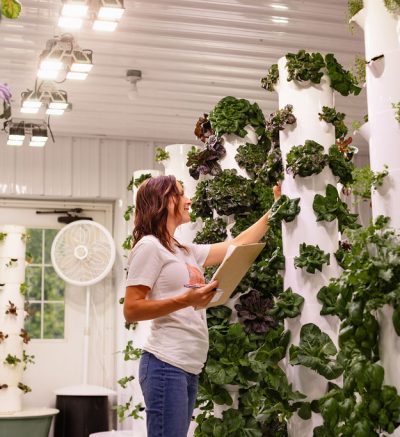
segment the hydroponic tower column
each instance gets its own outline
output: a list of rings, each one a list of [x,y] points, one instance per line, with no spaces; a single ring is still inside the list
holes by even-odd
[[[400,231],[400,216],[399,212],[400,190],[400,123],[396,118],[396,111],[392,105],[400,103],[400,83],[398,79],[400,68],[399,15],[388,12],[383,0],[364,0],[364,8],[354,16],[353,20],[363,28],[365,39],[365,57],[367,62],[366,75],[369,128],[370,136],[370,161],[371,169],[375,172],[381,172],[387,164],[389,175],[385,177],[383,185],[372,193],[372,210],[374,219],[381,214],[391,218],[390,226]],[[382,364],[385,370],[385,382],[396,387],[400,391],[400,376],[398,370],[400,366],[400,341],[393,327],[392,319],[393,309],[386,305],[379,313],[380,333],[380,355]]]
[[[305,300],[301,315],[295,318],[285,320],[286,328],[291,330],[291,344],[299,345],[302,324],[313,323],[329,336],[336,345],[339,321],[335,316],[320,316],[321,305],[317,299],[317,292],[328,283],[330,278],[338,276],[339,270],[334,255],[338,247],[338,229],[337,220],[330,222],[317,222],[313,207],[314,196],[318,194],[325,195],[327,183],[336,186],[336,179],[327,165],[321,173],[306,177],[293,176],[286,173],[282,186],[282,193],[292,198],[300,198],[301,211],[294,221],[287,223],[283,221],[282,235],[285,260],[284,289],[291,287],[292,291],[301,295]],[[286,157],[293,146],[304,145],[306,140],[312,140],[322,145],[326,154],[331,145],[335,143],[335,131],[332,125],[318,119],[323,106],[334,107],[333,94],[328,77],[324,74],[319,85],[315,85],[308,82],[287,81],[286,57],[279,59],[279,82],[276,88],[279,94],[279,109],[283,108],[287,105],[293,105],[293,112],[298,122],[280,132],[280,144],[284,166],[286,162]],[[287,365],[288,381],[293,384],[293,389],[302,392],[311,400],[320,398],[327,390],[328,381],[314,371],[300,365],[295,366]],[[316,271],[314,275],[294,266],[294,258],[299,255],[299,247],[302,243],[317,246],[330,256],[330,265],[323,265],[322,272]],[[320,416],[313,413],[312,419],[305,421],[295,415],[288,424],[289,435],[296,437],[300,436],[305,437],[313,435],[313,429],[322,423]]]

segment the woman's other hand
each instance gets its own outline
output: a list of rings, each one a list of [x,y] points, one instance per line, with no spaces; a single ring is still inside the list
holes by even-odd
[[[273,188],[274,201],[276,202],[281,196],[281,186],[279,181]]]

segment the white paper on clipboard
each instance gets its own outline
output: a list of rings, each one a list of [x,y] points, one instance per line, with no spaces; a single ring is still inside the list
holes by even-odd
[[[256,243],[252,244],[249,244],[237,246],[230,245],[224,259],[211,280],[211,282],[216,279],[218,280],[218,288],[222,291],[217,291],[215,295],[205,308],[208,308],[224,304],[230,297],[257,257],[265,246],[265,243]]]

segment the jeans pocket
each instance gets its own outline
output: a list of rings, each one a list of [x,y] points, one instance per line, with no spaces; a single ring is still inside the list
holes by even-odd
[[[150,357],[149,353],[145,351],[144,350],[140,359],[139,368],[139,383],[142,384],[145,380],[147,376]]]

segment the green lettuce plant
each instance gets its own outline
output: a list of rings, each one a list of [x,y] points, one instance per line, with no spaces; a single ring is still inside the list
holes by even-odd
[[[353,181],[350,185],[351,190],[354,195],[359,197],[363,199],[371,199],[371,190],[382,186],[384,179],[388,174],[388,167],[386,164],[381,172],[373,172],[368,165],[361,168],[357,167],[352,170],[352,175]]]
[[[389,12],[395,14],[399,14],[400,12],[400,0],[383,0],[385,5],[385,6]]]
[[[169,152],[163,149],[164,148],[157,147],[156,150],[155,157],[155,161],[160,163],[169,159],[170,157]]]
[[[299,247],[299,256],[294,258],[294,264],[296,268],[304,268],[309,273],[315,273],[315,270],[318,270],[322,272],[322,266],[325,264],[330,265],[330,253],[324,253],[324,251],[320,249],[318,245],[307,245],[306,243],[302,243]]]
[[[345,154],[341,152],[338,146],[335,144],[329,148],[328,160],[329,166],[333,174],[338,177],[338,181],[345,187],[349,187],[354,181],[353,177],[354,165],[349,158],[348,160]]]
[[[214,215],[211,207],[209,203],[209,190],[210,180],[205,180],[201,181],[197,184],[195,193],[192,199],[191,209],[192,211],[192,220],[193,222],[195,217],[199,217],[203,219],[210,218]]]
[[[338,62],[333,54],[327,54],[325,57],[326,66],[328,75],[330,80],[330,86],[342,95],[347,96],[353,93],[356,97],[361,91],[361,88],[357,86],[357,80],[350,71],[344,69]]]
[[[275,300],[275,304],[273,308],[267,312],[271,315],[277,320],[282,320],[286,318],[292,318],[296,317],[301,314],[302,307],[304,303],[304,298],[298,294],[293,292],[291,288],[289,288],[284,292],[280,293],[278,297]]]
[[[350,19],[364,7],[363,0],[348,0],[348,18]]]
[[[294,146],[287,155],[286,160],[287,160],[286,171],[294,176],[298,175],[301,177],[305,177],[320,173],[328,163],[328,155],[324,153],[324,147],[316,142],[311,140],[306,140],[304,145]]]
[[[220,100],[211,112],[210,111],[209,119],[214,130],[217,136],[221,136],[225,134],[234,134],[243,138],[247,135],[246,126],[249,125],[254,128],[258,136],[260,136],[264,133],[265,127],[265,118],[260,108],[257,103],[251,104],[247,99],[237,99],[231,95]]]
[[[248,174],[253,178],[255,178],[263,167],[265,163],[268,152],[270,149],[270,143],[262,142],[257,144],[247,143],[238,147],[237,152],[235,159],[239,166],[245,169]]]
[[[7,18],[11,19],[15,19],[19,17],[21,10],[21,4],[16,0],[2,0],[0,1],[1,9],[1,15],[2,15]]]
[[[400,102],[396,102],[398,103],[392,103],[392,106],[395,111],[395,116],[396,122],[397,120],[400,124]]]
[[[272,64],[268,71],[266,76],[261,79],[261,86],[266,90],[271,92],[275,90],[275,86],[277,83],[279,79],[279,72],[278,65],[276,64]]]
[[[299,202],[300,204],[300,198],[290,199],[287,195],[282,195],[277,202],[275,202],[271,209],[271,213],[269,217],[269,225],[275,225],[279,223],[283,220],[286,222],[290,222],[294,220],[299,213],[300,209]]]
[[[322,112],[318,114],[320,120],[324,120],[325,122],[330,123],[335,127],[335,137],[340,138],[345,137],[349,129],[345,126],[344,120],[346,116],[345,113],[337,112],[335,108],[331,108],[327,106],[322,106]]]
[[[323,75],[322,69],[325,67],[324,57],[319,53],[308,53],[304,50],[299,50],[299,53],[288,53],[286,56],[287,61],[286,66],[288,73],[288,81],[294,80],[299,82],[306,81],[311,81],[312,83],[319,84]]]
[[[288,104],[283,108],[278,110],[271,114],[269,118],[266,122],[266,128],[267,136],[270,140],[274,148],[279,147],[279,132],[285,129],[286,126],[295,124],[297,120],[293,113],[293,105]]]
[[[302,326],[300,333],[300,342],[299,346],[291,345],[289,351],[290,365],[302,365],[315,371],[329,380],[338,378],[343,372],[343,367],[333,358],[337,355],[337,350],[334,344],[328,335],[320,330],[315,324],[310,323]]]
[[[316,215],[318,221],[326,221],[330,222],[337,218],[338,221],[339,229],[341,233],[346,229],[354,229],[360,227],[360,226],[357,222],[358,215],[349,212],[347,204],[341,201],[338,193],[336,187],[330,184],[328,184],[326,188],[326,196],[318,194],[315,195],[313,203],[313,209]]]

